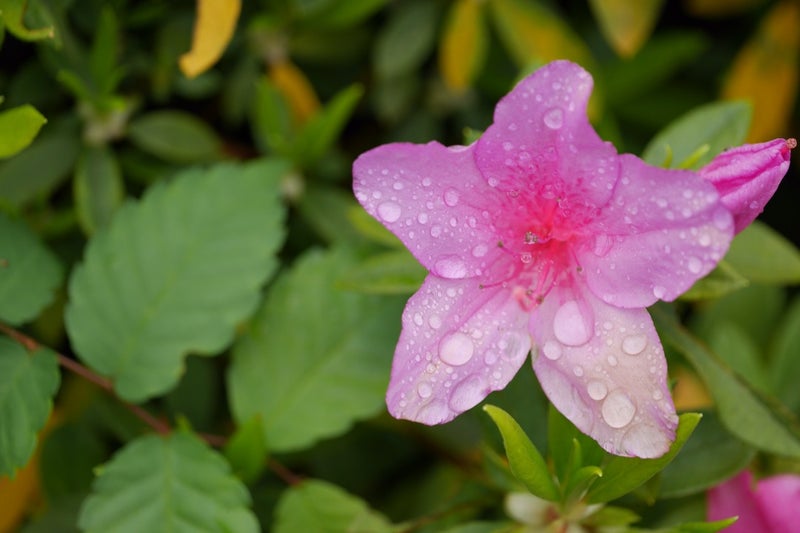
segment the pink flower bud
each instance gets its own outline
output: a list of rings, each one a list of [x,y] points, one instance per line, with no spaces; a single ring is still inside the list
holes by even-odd
[[[721,196],[721,201],[731,212],[734,218],[735,232],[739,233],[758,216],[779,185],[789,166],[790,152],[798,144],[795,139],[776,139],[765,143],[745,145],[728,150],[720,154],[699,171],[701,176],[713,184]]]

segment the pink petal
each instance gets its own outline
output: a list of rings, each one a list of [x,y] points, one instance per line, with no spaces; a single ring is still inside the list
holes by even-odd
[[[380,146],[361,155],[353,165],[355,195],[367,211],[397,236],[423,265],[436,275],[450,279],[460,279],[480,275],[498,256],[496,239],[489,222],[493,191],[489,189],[475,166],[472,147],[445,147],[438,143],[432,142],[426,145],[399,143]]]
[[[744,471],[735,477],[713,488],[708,492],[707,507],[707,517],[710,522],[738,516],[737,522],[725,529],[725,533],[746,533],[778,531],[784,530],[770,530],[754,498],[751,473]]]
[[[691,287],[694,282],[711,271],[726,252],[733,235],[732,218],[727,209],[719,203],[715,189],[693,172],[662,169],[648,165],[633,155],[620,155],[622,173],[613,197],[602,211],[594,228],[595,234],[578,253],[578,261],[585,270],[587,284],[596,295],[609,304],[629,308],[649,306],[658,299],[671,301]]]
[[[800,532],[800,478],[796,475],[778,475],[770,478],[766,478],[758,482],[755,493],[755,498],[758,503],[766,522],[770,527],[764,531],[787,533]]]
[[[493,124],[484,133],[477,143],[476,162],[489,185],[507,192],[538,195],[547,198],[567,198],[574,204],[601,206],[610,195],[617,176],[616,151],[612,145],[601,140],[589,123],[585,110],[593,85],[591,76],[578,65],[565,61],[555,61],[544,66],[522,81],[496,105]]]
[[[722,203],[731,210],[734,216],[735,232],[739,233],[762,212],[767,202],[775,192],[788,169],[791,149],[797,145],[795,140],[776,139],[765,143],[745,145],[728,150],[720,154],[700,171],[700,175],[715,185],[720,195]]]
[[[492,391],[504,388],[520,368],[532,345],[527,328],[528,316],[506,290],[500,287],[481,289],[473,280],[448,280],[429,275],[420,290],[411,297],[403,313],[403,328],[394,357],[391,379],[387,395],[387,406],[393,416],[432,425],[446,422],[479,403]]]
[[[644,309],[622,309],[611,306],[596,298],[587,289],[559,287],[553,290],[531,316],[531,332],[539,350],[534,362],[534,369],[545,393],[558,410],[574,423],[576,427],[593,438],[611,454],[649,458],[659,457],[667,451],[675,436],[677,417],[667,386],[667,368],[663,350],[649,315]]]

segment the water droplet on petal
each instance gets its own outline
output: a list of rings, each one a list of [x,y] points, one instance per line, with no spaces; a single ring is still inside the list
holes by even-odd
[[[608,393],[608,389],[605,383],[601,381],[597,380],[591,380],[587,385],[587,390],[588,394],[592,399],[597,401],[601,400],[606,397]]]
[[[721,230],[727,230],[731,225],[731,216],[729,212],[724,208],[720,208],[714,213],[713,217],[713,221],[716,227]]]
[[[440,328],[442,324],[442,320],[439,316],[434,314],[429,317],[428,322],[431,328],[435,329],[439,329]]]
[[[417,387],[417,392],[420,397],[424,399],[430,397],[432,393],[432,388],[430,384],[426,382],[420,382]]]
[[[422,326],[423,324],[423,318],[421,314],[422,313],[417,312],[416,314],[415,312],[413,319],[414,323],[418,326]]]
[[[624,427],[632,421],[636,411],[636,407],[625,392],[621,390],[615,390],[606,397],[602,405],[601,410],[602,417],[609,426],[616,429]]]
[[[553,325],[556,338],[562,343],[569,346],[580,346],[589,341],[593,333],[593,328],[590,321],[584,315],[577,301],[569,301],[560,306],[555,314]]]
[[[474,345],[472,339],[467,335],[461,332],[456,332],[447,336],[440,342],[439,349],[439,357],[446,363],[453,366],[459,366],[465,364],[472,358],[474,351]]]
[[[604,234],[600,234],[595,237],[594,249],[593,250],[594,254],[599,257],[603,257],[609,252],[611,248],[613,243],[612,239],[608,236]]]
[[[464,262],[457,256],[452,255],[450,256],[445,256],[436,261],[434,265],[434,270],[436,274],[442,277],[450,279],[461,279],[467,277],[467,268]]]
[[[561,128],[563,124],[563,118],[564,118],[562,109],[556,107],[549,110],[545,113],[543,119],[544,123],[548,128],[556,130]]]
[[[454,189],[447,189],[444,194],[444,203],[448,206],[453,207],[457,205],[459,200],[459,193]]]
[[[531,253],[525,252],[520,255],[520,258],[521,262],[526,264],[531,263],[532,259],[532,257]]]
[[[663,286],[655,285],[653,288],[653,294],[656,298],[660,299],[664,297],[666,290]]]
[[[384,221],[388,223],[392,223],[398,220],[402,214],[402,210],[400,206],[396,203],[387,201],[382,203],[378,205],[377,212],[378,216]]]
[[[465,379],[457,385],[452,392],[449,403],[451,409],[458,412],[463,412],[473,407],[485,398],[488,392],[487,384],[481,376],[472,376]]]
[[[427,425],[436,425],[441,423],[450,418],[450,411],[445,403],[437,400],[438,401],[433,401],[421,408],[415,417],[416,420]]]
[[[621,442],[625,452],[634,456],[646,459],[660,457],[668,450],[671,443],[663,433],[657,428],[651,425],[642,423],[633,425],[624,435]]]
[[[542,348],[542,352],[548,359],[552,360],[556,360],[560,358],[562,354],[562,350],[561,346],[558,342],[551,340],[544,343]]]
[[[701,272],[703,265],[702,261],[696,257],[690,257],[688,260],[687,267],[690,272],[694,274],[698,274]]]
[[[633,335],[625,337],[622,342],[622,350],[627,354],[633,356],[640,354],[643,351],[647,344],[647,338],[643,333],[638,335]]]
[[[431,237],[435,238],[440,236],[442,232],[442,228],[438,225],[435,225],[431,227],[430,233]]]
[[[484,244],[480,244],[475,246],[472,250],[472,255],[477,258],[479,258],[485,256],[488,251],[488,246]]]

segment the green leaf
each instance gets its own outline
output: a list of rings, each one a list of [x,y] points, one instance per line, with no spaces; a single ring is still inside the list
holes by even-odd
[[[0,199],[12,207],[19,209],[36,199],[47,195],[60,184],[63,179],[67,177],[74,166],[79,148],[79,141],[71,132],[38,138],[28,148],[0,164]]]
[[[121,71],[117,67],[117,57],[119,45],[119,24],[113,9],[106,5],[102,10],[98,19],[96,31],[89,58],[89,66],[93,83],[99,96],[108,96],[113,93],[121,76]]]
[[[328,252],[312,251],[305,254],[274,284],[259,314],[254,318],[250,329],[236,344],[227,380],[231,406],[236,419],[242,423],[260,414],[268,449],[274,453],[301,449],[322,438],[341,433],[357,420],[371,416],[383,409],[384,396],[389,376],[391,358],[399,331],[401,300],[376,297],[339,290],[334,281],[355,264],[355,258],[343,249]],[[264,376],[270,376],[270,386],[264,386]]]
[[[681,352],[697,371],[707,386],[716,403],[721,421],[729,431],[745,442],[761,450],[790,457],[800,457],[800,440],[790,427],[797,422],[788,418],[783,412],[770,408],[767,399],[758,396],[744,383],[738,379],[728,367],[722,365],[709,350],[686,330],[660,306],[653,306],[651,310],[651,314],[664,342]]]
[[[62,280],[62,268],[57,258],[42,244],[34,233],[23,222],[12,219],[0,211],[0,319],[13,325],[18,325],[28,322],[38,316],[43,309],[52,301],[55,292]]]
[[[236,431],[225,445],[224,454],[232,466],[236,476],[248,483],[255,481],[265,468],[268,454],[264,437],[264,433],[260,418],[255,416],[238,427]]]
[[[32,105],[24,105],[0,112],[0,158],[6,158],[14,155],[29,146],[47,120]]]
[[[128,202],[119,210],[109,227],[90,240],[83,263],[75,270],[70,281],[66,325],[74,349],[93,370],[111,378],[119,395],[129,401],[139,401],[167,391],[178,381],[186,354],[212,355],[219,352],[232,341],[236,327],[254,311],[260,299],[259,290],[277,266],[274,256],[283,239],[282,221],[284,212],[278,200],[279,166],[268,160],[245,165],[219,164],[207,170],[191,170],[149,189],[140,202]]]
[[[278,503],[275,513],[276,517],[274,528],[275,533],[292,533],[299,532],[332,533],[350,532],[389,533],[394,531],[389,521],[381,514],[369,508],[364,501],[327,482],[316,480],[307,480],[287,490]]]
[[[408,295],[418,290],[427,274],[427,270],[406,250],[396,250],[382,253],[368,257],[350,270],[339,280],[343,288],[374,294],[404,294]]]
[[[80,223],[86,233],[90,235],[99,229],[107,226],[115,212],[121,204],[125,195],[121,172],[117,161],[113,153],[107,145],[93,147],[86,147],[78,161],[73,185],[74,189],[75,205]]]
[[[170,162],[181,163],[193,163],[214,161],[222,158],[221,142],[216,133],[208,124],[185,112],[173,110],[152,111],[131,121],[128,128],[129,137],[134,144],[142,150]]]
[[[363,87],[359,85],[352,85],[337,94],[322,110],[315,114],[299,133],[293,148],[295,155],[293,159],[305,165],[311,165],[321,158],[333,146],[353,112],[357,104],[363,95]]]
[[[88,493],[93,479],[92,470],[109,456],[103,441],[105,436],[94,430],[87,424],[68,423],[58,426],[47,434],[42,445],[39,457],[39,475],[48,503],[69,498],[73,495]]]
[[[0,0],[0,13],[6,28],[16,37],[21,40],[30,41],[40,40],[54,37],[54,30],[53,26],[34,29],[30,29],[25,25],[24,21],[26,10],[27,0]]]
[[[0,476],[13,476],[16,470],[26,464],[33,453],[36,446],[38,432],[43,428],[51,412],[53,397],[59,386],[60,376],[56,354],[44,348],[29,353],[19,344],[5,337],[0,337],[0,421]]]
[[[506,453],[512,473],[534,495],[549,501],[558,501],[560,496],[558,489],[542,456],[518,424],[508,413],[497,407],[486,404],[483,408],[496,424],[502,436]]]
[[[718,355],[731,369],[737,373],[739,378],[744,380],[752,387],[764,393],[770,393],[769,380],[764,366],[763,355],[760,349],[741,327],[731,322],[724,322],[717,325],[715,329],[709,332],[706,338],[712,352]]]
[[[227,533],[232,532],[243,533],[260,531],[257,520],[249,509],[250,497],[246,489],[230,472],[230,467],[220,454],[212,450],[193,434],[181,431],[166,436],[150,435],[135,440],[116,453],[109,463],[100,468],[98,476],[93,485],[93,491],[82,507],[79,519],[79,527],[88,533],[113,531],[117,533],[164,532],[176,533],[197,531]]]
[[[654,459],[643,459],[631,457],[610,456],[602,467],[603,475],[589,489],[585,497],[587,503],[601,503],[614,500],[634,490],[666,467],[678,453],[691,435],[701,418],[701,414],[693,413],[683,413],[680,418],[675,440],[665,455]]]
[[[715,299],[743,288],[749,284],[749,281],[735,270],[728,262],[723,260],[718,263],[717,267],[704,277],[700,279],[686,292],[679,297],[683,300],[708,300]]]
[[[781,318],[772,343],[770,377],[776,395],[788,406],[796,411],[800,406],[800,389],[797,385],[797,377],[800,373],[800,297],[796,297],[788,309]]]
[[[752,114],[752,107],[746,102],[738,101],[710,103],[697,108],[674,121],[652,139],[643,152],[642,158],[651,165],[662,166],[671,157],[669,168],[678,168],[700,148],[708,144],[708,149],[690,167],[696,169],[710,162],[714,157],[725,149],[743,143],[748,131]]]
[[[303,19],[303,23],[314,27],[323,28],[337,28],[352,27],[365,19],[383,7],[387,2],[387,0],[334,0],[326,3],[323,8],[316,10],[307,17]]]
[[[742,470],[753,458],[755,451],[751,448],[732,436],[724,429],[714,412],[703,413],[702,423],[699,424],[692,437],[685,445],[683,451],[662,471],[660,479],[660,496],[664,498],[680,497],[698,493],[718,484]]]
[[[574,471],[585,465],[601,465],[603,460],[608,454],[592,439],[580,431],[550,403],[549,405],[547,426],[548,448],[548,454],[552,460],[557,477],[562,485],[568,482]]]
[[[338,188],[325,185],[308,184],[307,188],[304,192],[297,207],[305,222],[321,237],[327,242],[332,243],[342,242],[346,243],[357,244],[363,240],[350,221],[349,213],[355,209],[363,210],[357,203],[352,193]]]
[[[765,224],[756,220],[735,237],[725,258],[738,272],[751,281],[763,283],[778,284],[800,284],[800,251],[787,239]]]
[[[439,3],[426,0],[406,0],[402,6],[392,11],[387,23],[378,35],[373,50],[373,63],[378,79],[389,79],[411,73],[418,69],[432,52],[435,44],[437,26],[441,11]]]

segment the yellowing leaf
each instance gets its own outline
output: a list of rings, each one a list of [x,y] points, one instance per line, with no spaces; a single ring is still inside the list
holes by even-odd
[[[620,56],[629,57],[635,55],[650,35],[663,5],[663,0],[641,0],[634,2],[627,0],[590,0],[590,5],[599,24],[601,30],[607,41]]]
[[[793,104],[798,90],[798,62],[800,58],[800,5],[791,1],[783,1],[774,6],[761,23],[757,32],[744,46],[735,59],[722,90],[722,96],[726,99],[749,99],[753,106],[753,119],[748,141],[759,142],[786,134]]]
[[[310,82],[302,71],[287,59],[270,64],[269,75],[270,80],[280,92],[291,109],[294,118],[300,125],[306,122],[320,109],[320,103]]]
[[[194,29],[191,50],[180,57],[179,62],[180,69],[187,77],[192,78],[202,73],[212,66],[221,56],[233,35],[241,8],[240,0],[197,0],[197,18]]]
[[[15,526],[21,521],[30,509],[39,492],[38,461],[38,453],[26,466],[17,471],[16,476],[13,480],[7,477],[0,477],[0,501],[4,502],[0,508],[0,533],[10,533],[15,530]]]
[[[445,83],[452,89],[459,91],[466,89],[471,83],[479,72],[485,61],[488,41],[486,29],[482,16],[482,0],[457,0],[452,6],[446,20],[441,39],[439,51],[439,66]]]
[[[672,395],[676,409],[680,411],[688,411],[706,409],[713,405],[713,401],[706,387],[696,374],[684,367],[678,367],[674,374],[675,386]]]

